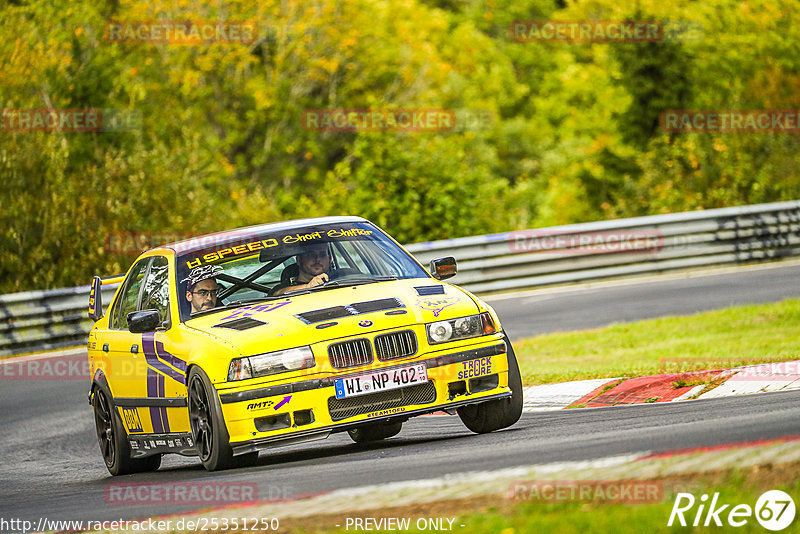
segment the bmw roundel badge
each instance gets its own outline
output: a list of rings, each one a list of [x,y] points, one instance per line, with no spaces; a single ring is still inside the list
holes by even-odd
[[[359,322],[358,325],[362,327],[369,327],[373,325],[373,322],[369,320],[363,320]]]

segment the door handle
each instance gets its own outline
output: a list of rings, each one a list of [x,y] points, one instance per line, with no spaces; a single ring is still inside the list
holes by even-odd
[[[133,354],[138,354],[139,350],[139,349],[137,344],[135,344],[131,346],[130,351]]]
[[[109,345],[108,343],[104,343],[102,347],[102,351],[105,352],[109,352]]]

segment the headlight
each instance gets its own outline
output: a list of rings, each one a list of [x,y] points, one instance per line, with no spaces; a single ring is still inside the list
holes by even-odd
[[[486,312],[479,315],[468,316],[455,319],[435,322],[427,324],[427,331],[429,343],[434,344],[495,333],[496,329],[489,313]]]
[[[229,367],[228,380],[233,381],[281,373],[313,367],[315,363],[313,353],[309,346],[289,349],[242,358],[233,359]]]

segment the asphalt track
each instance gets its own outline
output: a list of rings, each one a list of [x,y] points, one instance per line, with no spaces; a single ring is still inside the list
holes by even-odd
[[[684,402],[525,414],[513,428],[487,435],[475,435],[466,430],[457,417],[431,417],[411,419],[398,436],[378,445],[355,446],[345,434],[337,434],[326,440],[263,452],[256,467],[207,474],[196,459],[167,456],[159,472],[115,478],[109,476],[102,462],[94,432],[92,413],[86,399],[86,383],[81,380],[1,380],[0,388],[0,517],[35,521],[39,519],[112,520],[173,514],[198,508],[161,504],[111,505],[105,497],[108,483],[232,482],[257,484],[259,499],[285,498],[328,490],[387,482],[422,479],[469,471],[480,471],[540,463],[591,459],[645,451],[657,452],[800,435],[800,391]],[[775,301],[800,294],[800,266],[787,266],[753,271],[572,290],[548,294],[544,298],[528,295],[490,299],[513,337],[554,330],[570,330],[647,317],[683,314],[735,304]]]

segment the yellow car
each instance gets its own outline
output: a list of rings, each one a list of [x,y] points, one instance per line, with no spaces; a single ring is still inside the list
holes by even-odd
[[[470,431],[484,433],[510,426],[519,419],[522,409],[521,379],[514,352],[494,310],[471,293],[441,281],[456,274],[456,261],[451,257],[431,261],[430,273],[393,239],[369,221],[356,217],[328,217],[255,226],[186,240],[147,251],[138,258],[124,277],[93,280],[88,312],[95,322],[87,342],[92,381],[88,398],[94,410],[99,445],[108,470],[114,475],[158,469],[163,454],[197,455],[208,471],[253,464],[261,449],[325,438],[334,432],[346,431],[357,443],[394,437],[408,418],[439,411],[458,415]],[[100,299],[101,284],[121,282],[104,316]]]

